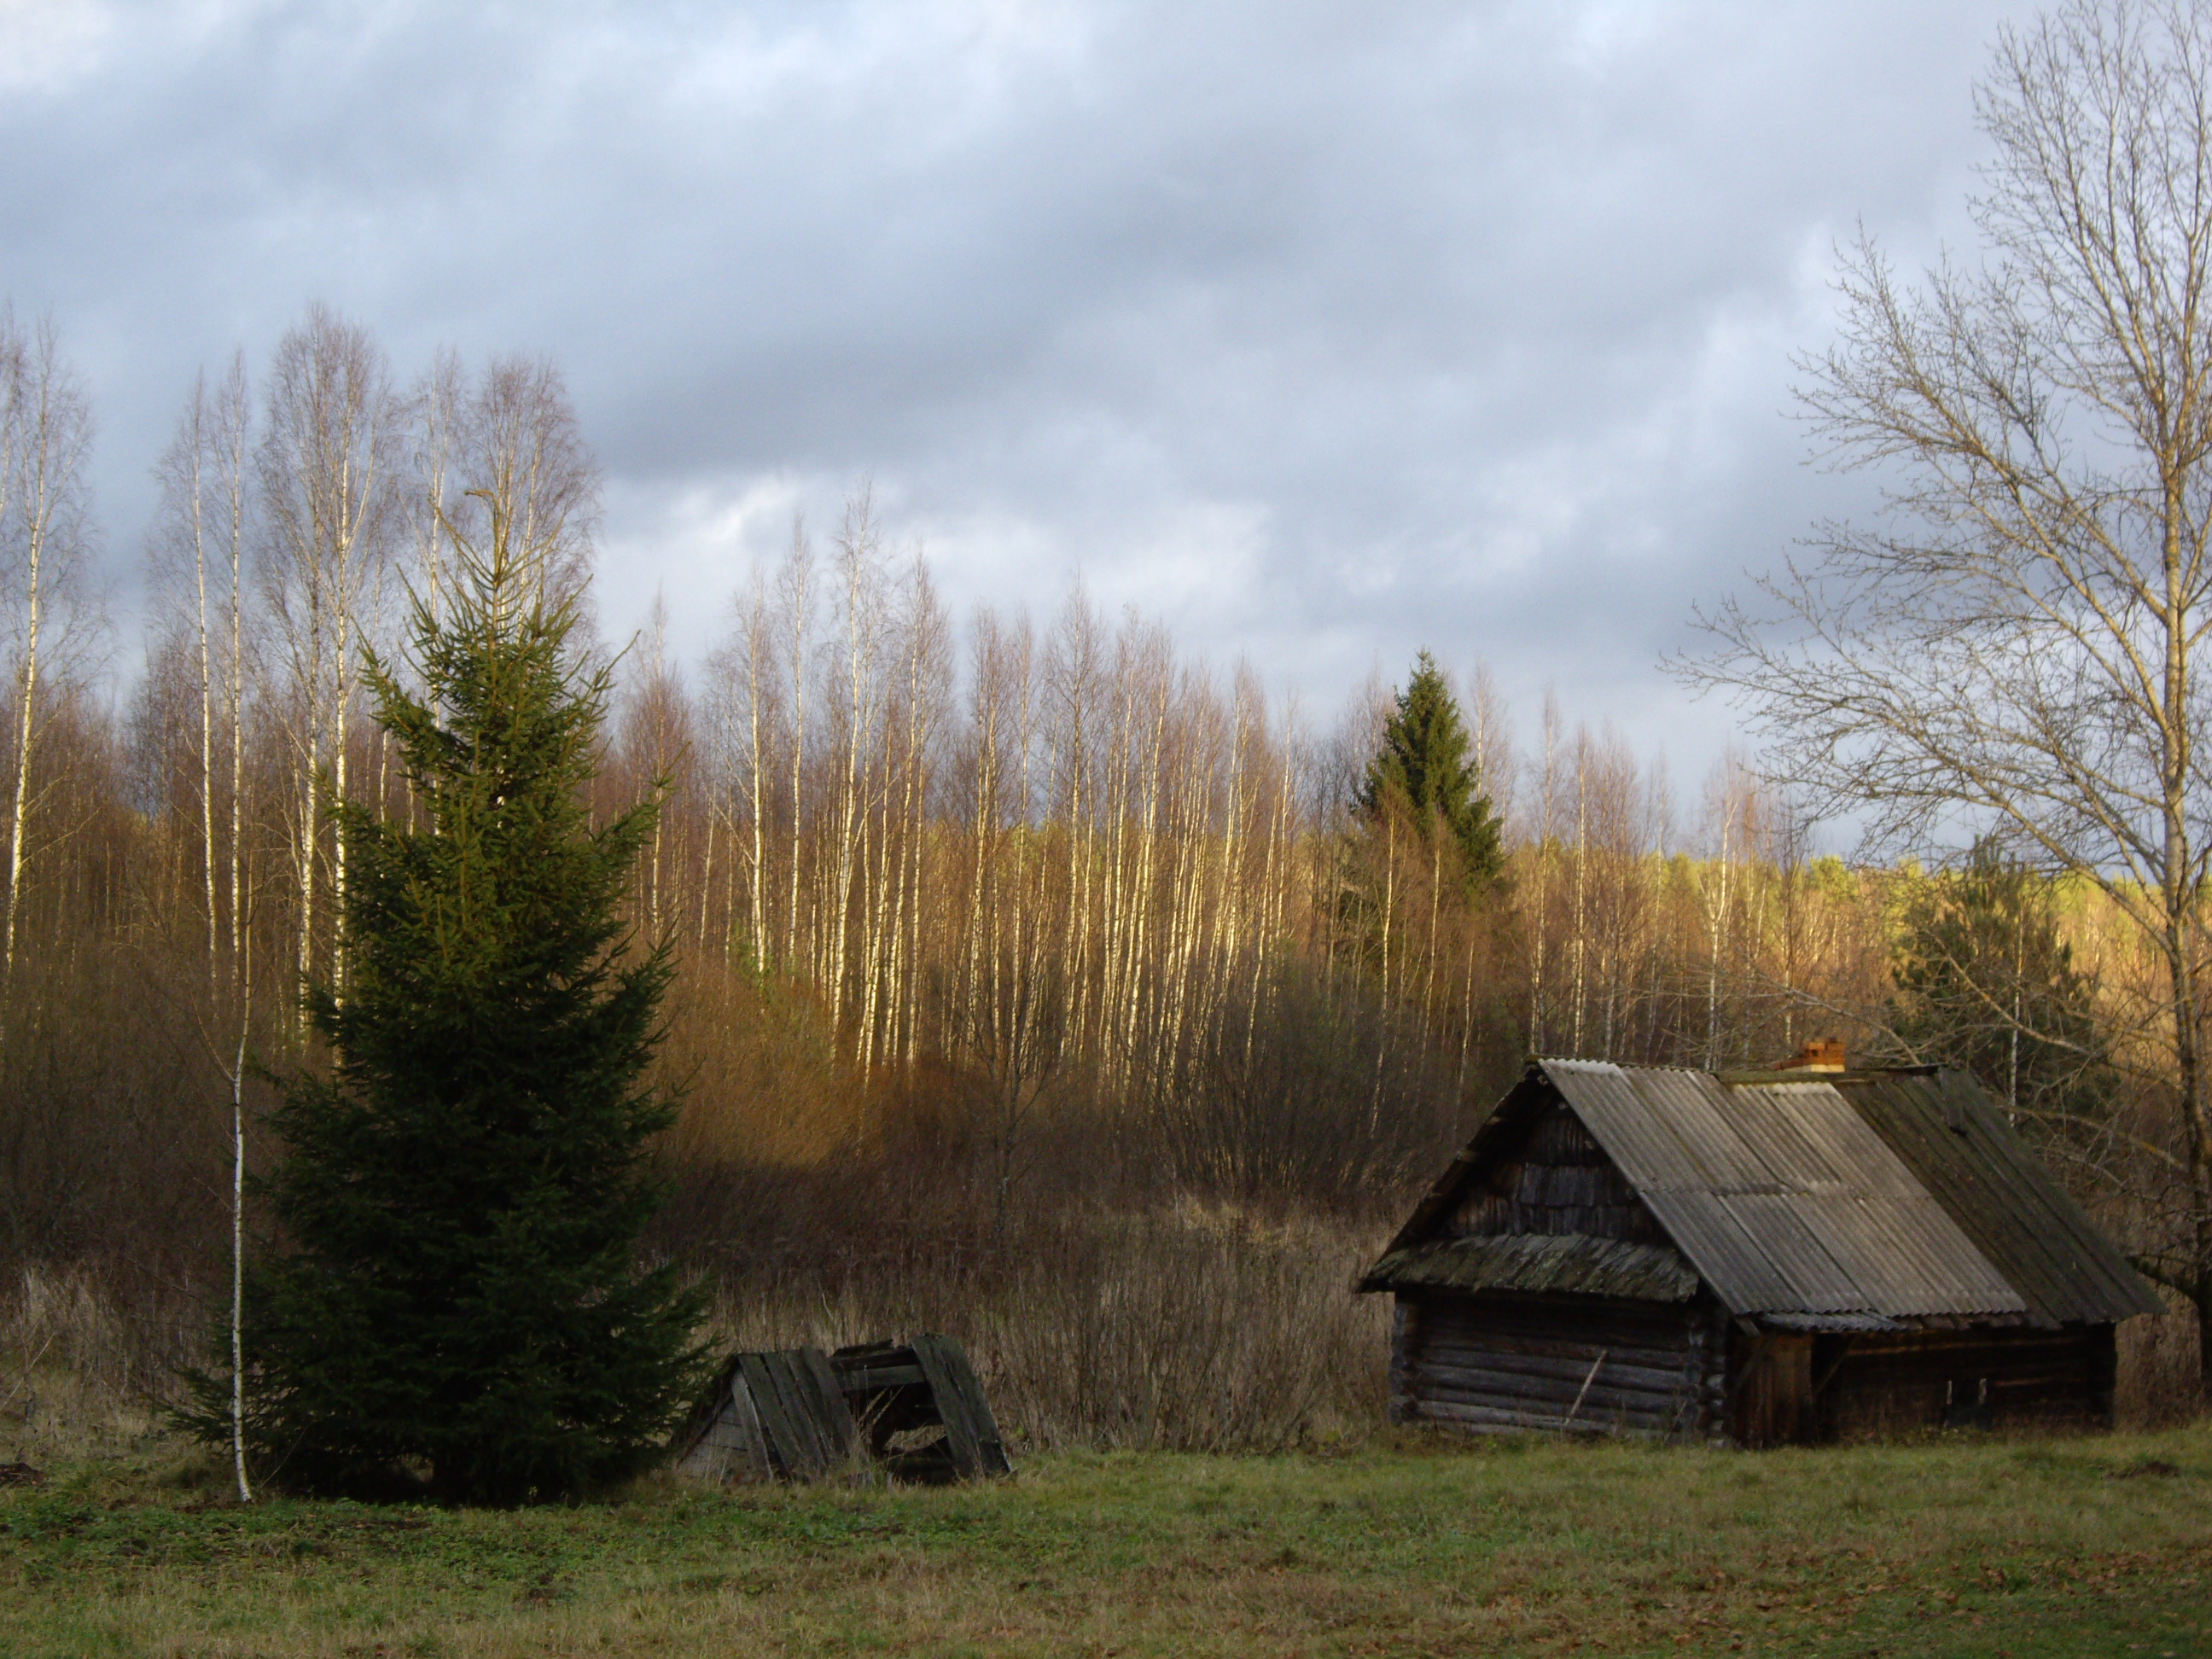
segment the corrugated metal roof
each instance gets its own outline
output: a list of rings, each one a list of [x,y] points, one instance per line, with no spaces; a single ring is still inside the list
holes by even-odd
[[[1699,1269],[1729,1307],[1736,1310],[1795,1306],[1797,1293],[1786,1277],[1717,1194],[1703,1191],[1652,1189],[1641,1195],[1667,1233]]]
[[[2040,1319],[2059,1323],[2094,1323],[2163,1311],[2163,1304],[2005,1121],[1996,1107],[1967,1074],[1954,1072],[1894,1071],[1846,1074],[1831,1085],[1885,1143]]]
[[[1498,1106],[1390,1243],[1392,1255],[1431,1243],[1486,1160],[1528,1115],[1562,1098],[1594,1134],[1669,1237],[1729,1310],[1798,1329],[1883,1329],[1898,1323],[2101,1322],[2162,1310],[2162,1305],[1966,1073],[1917,1071],[1721,1077],[1694,1071],[1543,1059]]]
[[[2028,1304],[1875,1129],[1827,1080],[1726,1081],[1701,1073],[1546,1059],[1539,1066],[1592,1132],[1726,1305],[1736,1313],[1862,1314],[1889,1318],[2024,1313]]]
[[[1363,1291],[1445,1288],[1464,1291],[1583,1294],[1650,1301],[1686,1302],[1697,1294],[1698,1272],[1674,1249],[1575,1234],[1519,1234],[1431,1241],[1387,1254],[1359,1282]]]

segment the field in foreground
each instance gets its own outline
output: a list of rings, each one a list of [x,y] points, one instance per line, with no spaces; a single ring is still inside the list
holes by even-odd
[[[225,1499],[209,1468],[155,1442],[126,1455],[53,1469],[46,1486],[0,1491],[0,1650],[10,1655],[1034,1654],[1208,1655],[1749,1654],[2050,1656],[2212,1655],[2212,1426],[2158,1434],[2051,1441],[1977,1441],[1754,1455],[1506,1441],[1469,1446],[1402,1437],[1337,1457],[1070,1454],[1031,1460],[1012,1485],[968,1489],[708,1492],[651,1481],[617,1503],[508,1513]]]

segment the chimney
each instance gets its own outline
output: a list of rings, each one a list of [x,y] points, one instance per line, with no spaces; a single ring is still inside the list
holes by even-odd
[[[1801,1071],[1818,1073],[1840,1073],[1848,1069],[1844,1042],[1834,1038],[1806,1042],[1797,1054],[1779,1063],[1774,1069],[1780,1071]]]

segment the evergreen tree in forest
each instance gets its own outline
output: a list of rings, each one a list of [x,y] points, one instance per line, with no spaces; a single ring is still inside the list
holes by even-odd
[[[1920,1060],[1971,1070],[1997,1102],[2060,1137],[2083,1134],[2109,1114],[2116,1085],[2106,1037],[2096,1017],[2096,985],[2073,965],[2070,948],[2060,936],[2051,883],[2045,877],[1984,847],[1978,848],[1965,867],[1916,884],[1903,906],[1892,945],[1891,1028]]]
[[[311,986],[307,1013],[333,1058],[330,1074],[293,1077],[271,1121],[286,1153],[262,1188],[283,1245],[252,1268],[246,1296],[251,1443],[272,1474],[307,1488],[376,1488],[417,1474],[444,1499],[511,1504],[577,1492],[643,1468],[697,1384],[696,1303],[666,1266],[639,1273],[633,1249],[661,1194],[647,1167],[647,1139],[671,1121],[671,1104],[644,1082],[672,966],[665,946],[634,951],[622,904],[628,874],[656,818],[652,800],[594,830],[585,808],[610,689],[606,670],[584,674],[568,646],[574,611],[531,594],[495,519],[489,552],[457,548],[466,580],[445,617],[416,604],[410,628],[420,695],[372,656],[366,678],[424,823],[388,822],[357,802],[331,807],[347,854],[340,986]],[[216,1438],[217,1416],[204,1382],[199,1431]]]
[[[1487,795],[1457,703],[1431,653],[1425,648],[1419,653],[1412,677],[1385,721],[1382,745],[1370,761],[1357,791],[1357,808],[1370,822],[1393,808],[1408,814],[1420,834],[1448,833],[1458,851],[1462,874],[1470,890],[1494,884],[1504,872],[1501,826]]]

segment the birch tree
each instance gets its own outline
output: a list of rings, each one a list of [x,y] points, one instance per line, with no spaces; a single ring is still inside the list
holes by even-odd
[[[198,832],[201,900],[210,991],[218,989],[227,947],[234,962],[239,957],[244,619],[241,590],[249,491],[246,472],[250,412],[242,354],[217,384],[210,386],[204,373],[196,378],[173,437],[155,470],[162,496],[150,550],[155,589],[166,601],[169,623],[186,641],[194,672],[194,750],[191,759]]]
[[[293,849],[298,969],[304,975],[315,963],[319,870],[324,858],[318,801],[325,768],[333,800],[349,799],[349,727],[358,682],[358,661],[393,529],[403,415],[382,352],[366,331],[318,305],[279,342],[269,376],[267,419],[258,457],[264,543],[263,590],[281,639],[286,722],[295,753]],[[343,904],[345,878],[343,844],[333,842],[329,854],[332,908]]]
[[[1694,681],[1733,693],[1814,804],[1860,814],[1874,844],[1893,850],[1958,848],[1985,837],[2008,853],[2094,884],[2163,964],[2150,1079],[2168,1094],[2176,1126],[2160,1224],[2142,1242],[2142,1265],[2196,1305],[2205,1377],[2212,1380],[2212,1135],[2202,1048],[2208,848],[2203,648],[2212,607],[2212,9],[2187,0],[2075,0],[2026,28],[2002,30],[1977,108],[1994,153],[1972,207],[1979,248],[1909,278],[1865,235],[1842,253],[1840,330],[1833,347],[1804,364],[1803,407],[1839,465],[1874,469],[1888,493],[1875,518],[1821,526],[1805,556],[1705,617],[1716,649],[1685,670]]]
[[[581,604],[591,576],[600,505],[601,475],[581,433],[560,370],[544,357],[503,356],[492,359],[471,384],[456,363],[434,378],[422,404],[422,445],[427,453],[441,443],[448,475],[436,507],[444,531],[477,550],[489,545],[495,514],[504,526],[516,568],[515,603]],[[424,546],[434,558],[441,538],[432,536]]]
[[[88,404],[75,372],[61,356],[56,329],[49,319],[24,334],[9,310],[0,310],[0,575],[13,647],[5,909],[0,922],[0,994],[12,983],[21,941],[26,872],[35,854],[45,790],[36,777],[40,740],[68,670],[75,665],[94,619],[85,605],[89,532],[84,471],[92,432]]]

